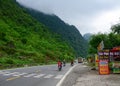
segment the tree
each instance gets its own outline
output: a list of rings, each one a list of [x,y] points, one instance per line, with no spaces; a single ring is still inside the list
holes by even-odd
[[[97,48],[99,44],[101,41],[105,41],[106,37],[106,34],[99,33],[97,34],[92,35],[91,40],[89,42],[89,53],[97,53]]]
[[[89,43],[89,54],[93,54],[97,53],[97,48],[100,42],[103,41],[104,43],[105,48],[110,49],[117,46],[120,46],[120,35],[118,34],[111,33],[107,34],[98,33],[98,34],[92,36],[92,37]]]
[[[117,24],[112,26],[111,29],[113,32],[114,33],[120,34],[120,23]]]

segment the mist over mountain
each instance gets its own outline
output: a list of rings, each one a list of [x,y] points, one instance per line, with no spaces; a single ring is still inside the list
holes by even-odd
[[[58,34],[62,37],[62,39],[68,42],[75,51],[75,53],[77,57],[80,56],[85,57],[87,53],[87,43],[86,41],[82,36],[76,27],[72,25],[70,25],[61,20],[59,17],[53,14],[52,15],[46,14],[43,13],[35,10],[36,9],[26,8],[24,5],[24,7],[30,15],[31,15],[37,20],[49,28],[49,30]]]
[[[89,41],[92,35],[92,33],[87,33],[83,35],[84,39],[87,41]]]

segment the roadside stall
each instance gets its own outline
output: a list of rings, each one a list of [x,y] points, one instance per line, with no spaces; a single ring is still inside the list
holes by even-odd
[[[109,74],[109,63],[108,65],[109,59],[109,50],[102,50],[98,52],[99,58],[99,74],[103,75],[108,74]]]
[[[111,50],[110,51],[110,56],[112,63],[113,73],[120,73],[120,45],[119,47],[115,47]]]

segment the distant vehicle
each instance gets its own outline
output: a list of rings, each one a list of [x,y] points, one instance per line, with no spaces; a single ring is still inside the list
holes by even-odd
[[[82,57],[78,57],[78,63],[82,63],[83,62],[83,58]]]

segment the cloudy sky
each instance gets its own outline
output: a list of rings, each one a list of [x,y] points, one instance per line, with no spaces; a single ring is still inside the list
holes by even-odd
[[[30,7],[43,12],[46,13],[50,14],[54,14],[60,17],[62,20],[71,25],[75,25],[78,29],[82,35],[86,33],[96,33],[100,32],[105,33],[109,33],[111,25],[113,25],[119,22],[120,22],[120,0],[16,0],[20,3],[28,7]]]

